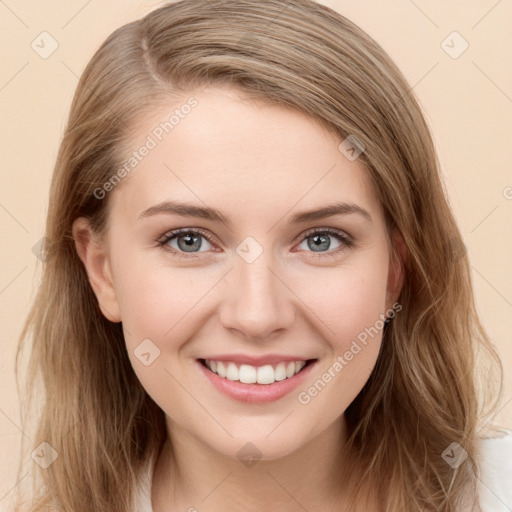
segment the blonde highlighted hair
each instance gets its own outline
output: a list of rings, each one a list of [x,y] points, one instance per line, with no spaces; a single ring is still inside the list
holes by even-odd
[[[405,278],[399,301],[403,309],[386,328],[378,361],[366,385],[346,411],[350,436],[346,450],[352,469],[351,487],[355,497],[369,481],[381,498],[383,512],[422,511],[455,512],[468,491],[473,492],[477,474],[479,425],[495,408],[501,392],[501,363],[480,321],[475,308],[468,257],[446,195],[432,138],[419,104],[405,78],[380,45],[344,16],[314,1],[186,0],[165,5],[114,31],[99,48],[80,77],[54,169],[46,228],[47,250],[40,286],[20,339],[16,361],[17,376],[22,352],[29,350],[22,411],[33,416],[32,404],[38,403],[36,427],[29,446],[23,445],[24,456],[46,441],[59,455],[46,470],[33,464],[31,498],[20,499],[15,510],[91,512],[129,511],[141,469],[161,448],[166,436],[164,413],[147,394],[134,373],[126,351],[121,324],[112,323],[103,316],[75,248],[70,228],[77,217],[87,216],[98,234],[105,230],[111,193],[99,200],[94,193],[121,168],[123,152],[138,119],[150,113],[171,96],[211,84],[228,84],[279,106],[294,108],[310,116],[342,140],[352,134],[365,146],[360,158],[382,205],[389,233],[399,232],[408,252],[403,264]],[[469,457],[455,472],[441,454],[454,441],[467,451]],[[498,393],[480,377],[484,360],[497,369]],[[24,470],[20,461],[18,480]]]

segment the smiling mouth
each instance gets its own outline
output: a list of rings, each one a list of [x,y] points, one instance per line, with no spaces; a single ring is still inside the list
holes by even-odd
[[[317,359],[312,359],[299,361],[281,362],[274,365],[264,365],[258,367],[246,364],[239,364],[228,361],[217,361],[205,359],[199,359],[200,363],[204,366],[211,372],[225,379],[232,381],[236,381],[247,384],[272,384],[276,382],[289,379],[301,372],[304,368],[313,363]]]

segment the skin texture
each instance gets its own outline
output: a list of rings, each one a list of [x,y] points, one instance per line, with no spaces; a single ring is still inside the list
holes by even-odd
[[[238,510],[330,510],[343,504],[343,445],[347,430],[343,413],[367,381],[376,361],[382,340],[381,329],[307,405],[298,402],[298,392],[306,390],[345,353],[363,330],[374,326],[398,298],[403,277],[398,265],[393,265],[381,205],[369,185],[362,162],[349,160],[338,148],[340,141],[310,118],[297,111],[271,105],[230,88],[210,88],[187,95],[139,122],[132,139],[132,151],[141,146],[155,127],[192,94],[199,104],[148,154],[111,194],[109,225],[104,240],[94,237],[85,218],[76,219],[72,232],[103,314],[113,322],[123,321],[127,351],[140,382],[166,415],[169,440],[161,453],[154,474],[152,491],[153,511],[197,509],[203,511]],[[319,359],[301,387],[272,404],[242,404],[222,394],[198,371],[196,358],[228,352],[255,355],[280,353]],[[164,213],[138,218],[143,211],[168,199],[216,208],[231,220],[231,227],[219,221]],[[369,212],[372,222],[354,213],[288,226],[291,215],[341,201],[355,203]],[[201,247],[188,254],[176,238],[166,243],[184,257],[158,246],[157,240],[170,231],[182,228],[202,228],[212,235],[213,243],[201,237]],[[355,243],[350,247],[330,236],[330,247],[315,250],[313,236],[304,234],[312,228],[333,228],[349,235]],[[133,352],[147,338],[160,349],[160,355],[146,367]],[[235,249],[250,235],[264,252],[249,264]],[[259,450],[261,459],[249,468],[236,454],[249,442]],[[392,243],[403,244],[396,236]]]

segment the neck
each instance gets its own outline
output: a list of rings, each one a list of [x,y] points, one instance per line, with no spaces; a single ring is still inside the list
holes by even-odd
[[[295,512],[299,510],[325,511],[349,508],[344,484],[343,471],[351,471],[343,466],[343,447],[347,437],[346,421],[344,416],[311,441],[294,452],[275,460],[256,459],[240,461],[218,453],[168,420],[168,436],[154,469],[152,489],[153,512],[172,512],[176,510],[215,512],[229,510],[243,510],[249,512],[278,509],[282,512]]]

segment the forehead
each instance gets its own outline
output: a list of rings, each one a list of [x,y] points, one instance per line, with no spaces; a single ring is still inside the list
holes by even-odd
[[[243,212],[252,206],[254,213],[270,208],[277,215],[276,206],[288,210],[296,203],[301,211],[325,202],[350,201],[378,214],[380,206],[369,183],[365,167],[360,161],[347,159],[345,152],[339,150],[340,139],[314,119],[295,109],[281,107],[231,88],[219,87],[182,94],[182,98],[174,98],[136,121],[125,157],[125,162],[131,157],[134,163],[114,195],[123,198],[123,205],[140,211],[161,201],[175,199],[208,205],[220,210]]]

